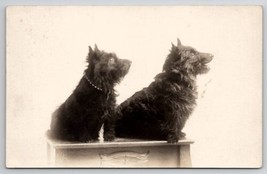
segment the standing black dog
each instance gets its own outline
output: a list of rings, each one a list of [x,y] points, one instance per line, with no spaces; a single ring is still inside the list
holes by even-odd
[[[115,84],[120,82],[120,81],[127,73],[130,67],[131,61],[124,59],[120,59],[113,53],[107,53],[98,49],[95,44],[95,49],[89,48],[89,53],[87,57],[88,67],[84,72],[84,74],[76,88],[66,101],[55,111],[52,117],[49,134],[53,138],[70,141],[85,142],[97,140],[99,136],[99,130],[104,122],[104,139],[108,141],[114,138],[114,131],[110,129],[110,125],[113,121],[111,116],[114,112],[116,102],[114,88]]]
[[[213,55],[206,53],[202,53],[191,47],[182,45],[179,38],[177,46],[173,45],[163,67],[163,72],[157,75],[154,81],[146,88],[136,93],[131,97],[122,103],[116,110],[117,120],[115,131],[117,137],[151,139],[162,140],[166,140],[170,143],[176,143],[181,138],[186,135],[181,131],[183,128],[187,119],[192,112],[196,104],[197,93],[196,88],[196,75],[206,73],[210,69],[206,66],[212,59]]]

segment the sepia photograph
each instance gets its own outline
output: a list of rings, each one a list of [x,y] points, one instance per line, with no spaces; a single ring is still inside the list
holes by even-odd
[[[263,10],[261,6],[7,6],[6,12],[6,168],[13,168],[262,168],[263,152],[262,78],[263,46]]]

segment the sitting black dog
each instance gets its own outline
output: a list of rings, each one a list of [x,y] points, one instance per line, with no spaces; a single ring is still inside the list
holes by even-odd
[[[178,42],[177,46],[173,45],[163,67],[163,72],[157,75],[154,81],[146,88],[136,93],[117,107],[116,112],[117,121],[115,127],[116,137],[135,138],[161,140],[166,140],[170,143],[176,143],[181,138],[186,135],[182,132],[181,132],[189,116],[192,112],[196,104],[197,93],[196,84],[196,75],[206,73],[210,69],[206,66],[212,59],[214,55],[199,52],[195,49],[189,46],[183,46],[178,38]]]
[[[95,46],[94,50],[89,46],[89,53],[87,57],[88,67],[84,72],[84,74],[75,90],[73,92],[68,98],[53,114],[49,133],[50,137],[62,140],[85,142],[97,140],[99,136],[99,131],[104,122],[104,139],[108,141],[114,139],[114,131],[110,129],[109,125],[113,122],[111,115],[113,115],[116,101],[115,98],[114,86],[126,75],[130,67],[131,61],[124,59],[120,59],[113,53],[108,53],[101,51]]]

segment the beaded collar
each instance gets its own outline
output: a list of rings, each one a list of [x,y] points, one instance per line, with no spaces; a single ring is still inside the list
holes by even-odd
[[[92,86],[96,89],[100,91],[103,91],[103,88],[102,90],[99,86],[98,88],[94,83],[92,83],[86,75],[86,73],[84,76],[85,78],[91,85]]]

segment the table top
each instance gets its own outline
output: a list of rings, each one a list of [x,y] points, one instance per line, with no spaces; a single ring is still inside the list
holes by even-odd
[[[84,143],[78,142],[72,142],[59,140],[51,139],[47,137],[47,143],[51,146],[57,149],[66,149],[85,148],[98,148],[117,147],[134,147],[139,146],[137,147],[148,146],[174,146],[189,145],[194,143],[194,141],[186,138],[178,141],[177,143],[167,143],[167,141],[159,140],[148,140],[138,139],[120,138],[116,138],[114,141],[110,142],[103,142],[97,141]]]

